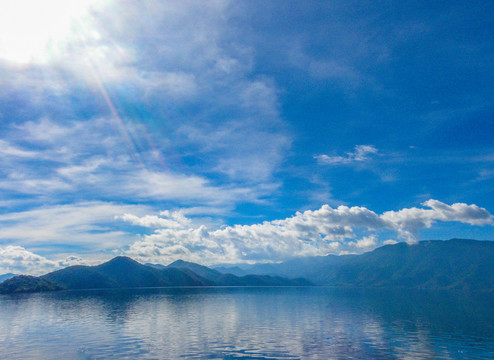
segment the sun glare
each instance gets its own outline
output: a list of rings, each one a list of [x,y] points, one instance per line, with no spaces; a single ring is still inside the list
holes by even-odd
[[[0,5],[0,59],[19,64],[40,63],[46,63],[62,54],[64,47],[77,38],[79,29],[85,25],[85,20],[92,5],[98,1],[95,0],[1,0]]]

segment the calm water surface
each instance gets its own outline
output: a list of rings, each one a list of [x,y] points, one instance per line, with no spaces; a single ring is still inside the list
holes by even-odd
[[[145,289],[78,291],[8,296],[0,296],[0,359],[269,359],[494,359],[494,296],[490,294],[441,293],[398,291],[365,291],[328,288],[170,288],[166,289]]]

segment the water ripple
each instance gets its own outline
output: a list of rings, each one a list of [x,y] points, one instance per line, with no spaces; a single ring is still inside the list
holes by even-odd
[[[204,289],[143,289],[67,292],[0,297],[0,355],[6,359],[92,359],[380,359],[481,359],[494,358],[494,315],[491,309],[492,294],[486,298],[461,294],[411,294],[353,291],[319,288],[310,289],[294,288],[208,288]]]

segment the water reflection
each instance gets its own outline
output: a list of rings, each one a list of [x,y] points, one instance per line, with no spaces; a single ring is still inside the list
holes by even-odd
[[[169,288],[165,289],[145,289],[78,291],[0,297],[0,354],[7,359],[118,359],[122,358],[167,359],[183,358],[190,359],[299,359],[363,359],[367,358],[390,359],[428,358],[443,359],[477,359],[494,358],[494,315],[492,294],[346,290],[330,288]]]

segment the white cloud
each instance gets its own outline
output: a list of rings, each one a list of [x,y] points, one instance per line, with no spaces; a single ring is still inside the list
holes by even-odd
[[[185,217],[182,211],[175,211],[171,212],[167,210],[160,212],[160,217],[151,215],[147,215],[143,217],[139,217],[131,214],[126,214],[116,218],[130,223],[134,225],[151,228],[182,228],[191,225],[191,220]]]
[[[33,70],[4,65],[5,83],[0,90],[7,92],[11,89],[27,94],[25,102],[32,101],[46,108],[55,94],[66,100],[72,92],[81,92],[81,83],[90,87],[90,96],[106,104],[116,117],[127,115],[116,110],[119,103],[125,103],[129,114],[139,114],[143,106],[159,104],[165,112],[152,121],[160,124],[142,137],[132,131],[124,132],[131,122],[140,119],[131,119],[123,126],[116,119],[109,121],[127,143],[120,150],[133,145],[140,150],[168,141],[174,144],[168,153],[180,153],[201,159],[194,168],[187,169],[187,174],[219,173],[228,177],[230,181],[264,185],[273,181],[272,176],[278,170],[291,143],[290,136],[280,117],[277,85],[267,77],[252,77],[253,51],[243,40],[236,40],[230,22],[231,1],[200,2],[178,1],[152,2],[144,6],[138,1],[123,2],[111,0],[96,2],[88,0],[85,6],[83,26],[64,43],[61,51],[52,54],[48,63],[37,62]],[[53,126],[47,121],[36,129],[35,140],[59,138],[59,126]],[[82,132],[77,139],[88,139],[85,128],[92,128],[92,124],[81,121],[76,123]],[[66,171],[71,171],[71,165],[84,166],[80,164],[68,164]],[[157,128],[166,129],[153,135]],[[60,155],[71,156],[68,151]],[[160,145],[159,152],[164,150]]]
[[[57,268],[58,264],[43,257],[29,251],[20,246],[16,246],[8,245],[10,246],[0,247],[0,272],[5,273],[40,274],[51,271]]]
[[[431,209],[423,209],[414,207],[397,211],[389,211],[382,214],[381,218],[388,223],[390,228],[399,232],[401,236],[406,238],[413,243],[415,236],[421,228],[430,228],[435,221],[453,221],[473,225],[493,225],[493,216],[485,209],[473,204],[456,203],[448,205],[436,200],[432,200],[425,201],[422,205]]]
[[[31,210],[15,212],[0,215],[0,243],[15,243],[24,245],[42,245],[56,247],[62,252],[65,246],[77,246],[79,250],[86,249],[93,251],[103,251],[113,249],[125,245],[135,239],[133,234],[125,233],[115,226],[115,216],[132,212],[141,215],[151,211],[150,207],[135,205],[127,205],[99,202],[87,202],[65,205],[46,206]]]
[[[475,205],[459,204],[447,205],[435,200],[430,200],[422,204],[432,209],[420,209],[416,208],[404,209],[397,212],[390,211],[380,215],[366,208],[341,206],[335,208],[325,205],[314,211],[297,212],[294,216],[281,220],[274,220],[252,225],[239,225],[229,226],[215,230],[208,230],[205,226],[187,227],[182,223],[180,227],[163,219],[164,227],[156,230],[153,234],[145,235],[127,249],[127,254],[148,261],[166,263],[180,258],[203,263],[270,261],[277,261],[296,256],[325,255],[335,253],[350,253],[354,250],[361,251],[373,250],[378,244],[378,232],[385,229],[397,231],[400,236],[410,241],[414,239],[413,235],[421,229],[429,227],[436,221],[456,221],[473,225],[493,225],[492,215],[486,210]],[[137,217],[121,218],[135,224],[148,224],[159,225],[159,218]],[[371,232],[371,234],[358,239],[356,230]],[[384,244],[397,243],[393,240],[386,240]]]
[[[50,260],[45,257],[41,256],[30,251],[21,246],[11,245],[0,247],[0,274],[6,273],[23,274],[40,275],[65,267],[75,265],[82,265],[87,263],[80,257],[72,255],[60,260]]]
[[[67,252],[63,259],[52,260],[28,251],[24,246],[49,249],[52,254],[55,248],[58,256],[68,249],[94,257],[94,254],[126,254],[144,262],[168,263],[174,260],[181,259],[207,264],[218,263],[259,262],[279,261],[296,256],[304,256],[353,253],[372,250],[380,244],[395,244],[396,240],[379,241],[379,230],[394,230],[404,239],[408,241],[416,239],[412,235],[424,228],[432,226],[435,221],[454,221],[474,225],[493,225],[492,215],[486,210],[477,206],[458,203],[449,205],[430,199],[423,204],[429,208],[410,208],[378,214],[364,207],[353,207],[341,206],[334,208],[324,204],[320,209],[298,212],[292,217],[249,225],[238,225],[208,228],[200,223],[200,218],[190,218],[185,215],[189,209],[161,212],[157,215],[147,215],[153,210],[145,206],[96,202],[46,207],[40,209],[0,215],[0,243],[6,244],[0,250],[0,270],[21,272],[37,273],[83,262],[81,258]],[[121,221],[144,228],[153,229],[151,233],[147,230],[136,239],[136,232],[121,232]],[[191,208],[191,213],[200,214],[203,210]]]
[[[263,182],[247,185],[232,184],[215,185],[204,176],[174,172],[163,168],[162,164],[166,161],[166,149],[160,149],[143,142],[148,141],[150,134],[143,126],[125,123],[121,120],[100,118],[82,121],[55,122],[46,118],[11,127],[4,135],[9,141],[0,139],[0,155],[5,158],[4,165],[0,170],[0,188],[11,192],[42,196],[52,198],[63,197],[79,192],[120,199],[126,199],[178,201],[202,206],[223,205],[233,206],[240,201],[256,202],[272,192],[277,185]],[[254,172],[266,174],[271,171],[262,169]],[[257,161],[248,168],[264,165]],[[22,143],[27,149],[16,147],[15,143]],[[137,151],[136,146],[145,147],[145,151]]]
[[[338,165],[351,164],[357,162],[362,162],[370,159],[370,155],[377,154],[379,150],[372,145],[356,145],[354,152],[349,152],[344,156],[330,156],[325,154],[319,155],[315,155],[314,157],[318,162],[319,164],[328,165]]]
[[[195,79],[195,75],[182,72],[171,72],[162,74],[159,73],[155,74],[155,82],[153,88],[154,91],[160,91],[164,92],[167,97],[173,99],[177,100],[191,98],[195,96],[199,89]]]
[[[33,158],[37,156],[37,153],[34,151],[29,151],[21,149],[10,144],[9,143],[8,141],[0,139],[0,156],[4,157],[7,156],[26,158]]]
[[[371,249],[375,248],[377,244],[376,238],[375,234],[370,236],[364,237],[361,239],[355,242],[349,242],[348,244],[359,249]]]
[[[122,179],[121,186],[114,191],[129,196],[133,195],[141,198],[145,198],[169,200],[179,200],[183,202],[192,202],[195,204],[211,204],[234,203],[238,201],[251,201],[255,202],[262,192],[262,188],[254,189],[246,187],[222,186],[214,186],[205,178],[200,176],[176,174],[169,172],[162,172],[146,170],[141,170],[136,173],[132,173],[127,175]]]
[[[390,239],[388,240],[383,241],[383,245],[393,245],[399,243],[395,240]]]

